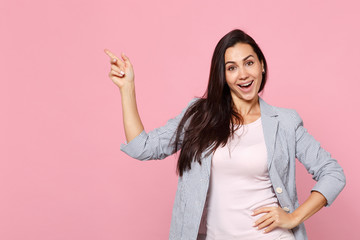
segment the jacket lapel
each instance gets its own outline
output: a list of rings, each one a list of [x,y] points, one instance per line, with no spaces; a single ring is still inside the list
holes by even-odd
[[[261,119],[263,130],[265,142],[267,150],[268,162],[268,169],[269,171],[273,158],[275,145],[275,141],[278,127],[277,113],[273,107],[265,102],[261,97],[259,97],[259,101],[261,114]],[[202,161],[205,165],[207,170],[206,172],[210,175],[211,169],[211,164],[213,153],[209,154],[206,158],[205,156],[208,151],[211,147],[208,148],[208,149],[204,151],[202,155],[203,157]]]
[[[273,160],[274,151],[275,147],[275,141],[278,128],[278,122],[277,117],[278,115],[272,106],[266,103],[263,99],[259,97],[260,108],[264,137],[267,149],[268,161],[268,171],[270,168],[271,164]]]

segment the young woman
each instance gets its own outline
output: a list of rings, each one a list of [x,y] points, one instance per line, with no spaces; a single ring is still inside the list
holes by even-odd
[[[200,239],[213,240],[248,239],[265,240],[288,239],[305,240],[307,237],[303,222],[324,206],[330,206],[345,186],[345,176],[341,167],[305,129],[301,118],[295,110],[271,106],[258,95],[265,87],[267,76],[267,66],[265,58],[260,48],[252,38],[241,30],[235,29],[224,36],[218,43],[213,54],[207,91],[202,98],[193,98],[180,115],[168,121],[166,125],[145,133],[136,105],[133,68],[128,57],[122,54],[120,59],[105,48],[105,52],[111,57],[111,71],[108,75],[119,88],[121,93],[124,126],[127,143],[121,145],[121,150],[130,156],[139,160],[162,159],[180,150],[177,168],[179,180],[173,209],[169,240],[189,240]],[[309,198],[299,206],[295,183],[295,157],[301,162],[317,182],[313,188]]]

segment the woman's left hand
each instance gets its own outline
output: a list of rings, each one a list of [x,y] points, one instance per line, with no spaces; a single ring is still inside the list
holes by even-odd
[[[295,218],[295,216],[290,213],[285,212],[281,207],[263,207],[254,211],[253,215],[251,216],[255,216],[261,213],[267,213],[261,217],[257,220],[253,226],[259,228],[257,229],[262,229],[266,227],[268,227],[263,232],[267,233],[278,227],[289,229],[291,229],[295,227],[301,223]]]

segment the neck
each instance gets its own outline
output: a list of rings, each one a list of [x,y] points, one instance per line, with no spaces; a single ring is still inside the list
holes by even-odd
[[[260,113],[260,109],[259,98],[257,94],[256,97],[253,99],[249,101],[244,100],[240,99],[237,98],[236,101],[233,97],[234,104],[238,113],[239,113],[244,117],[248,115],[255,115]]]

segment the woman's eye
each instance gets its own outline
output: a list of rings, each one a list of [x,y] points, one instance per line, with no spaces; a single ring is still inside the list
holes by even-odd
[[[234,70],[234,67],[232,66],[227,69],[230,71]]]
[[[247,64],[249,66],[254,64],[254,62],[253,61],[250,61],[246,62],[246,66]]]

